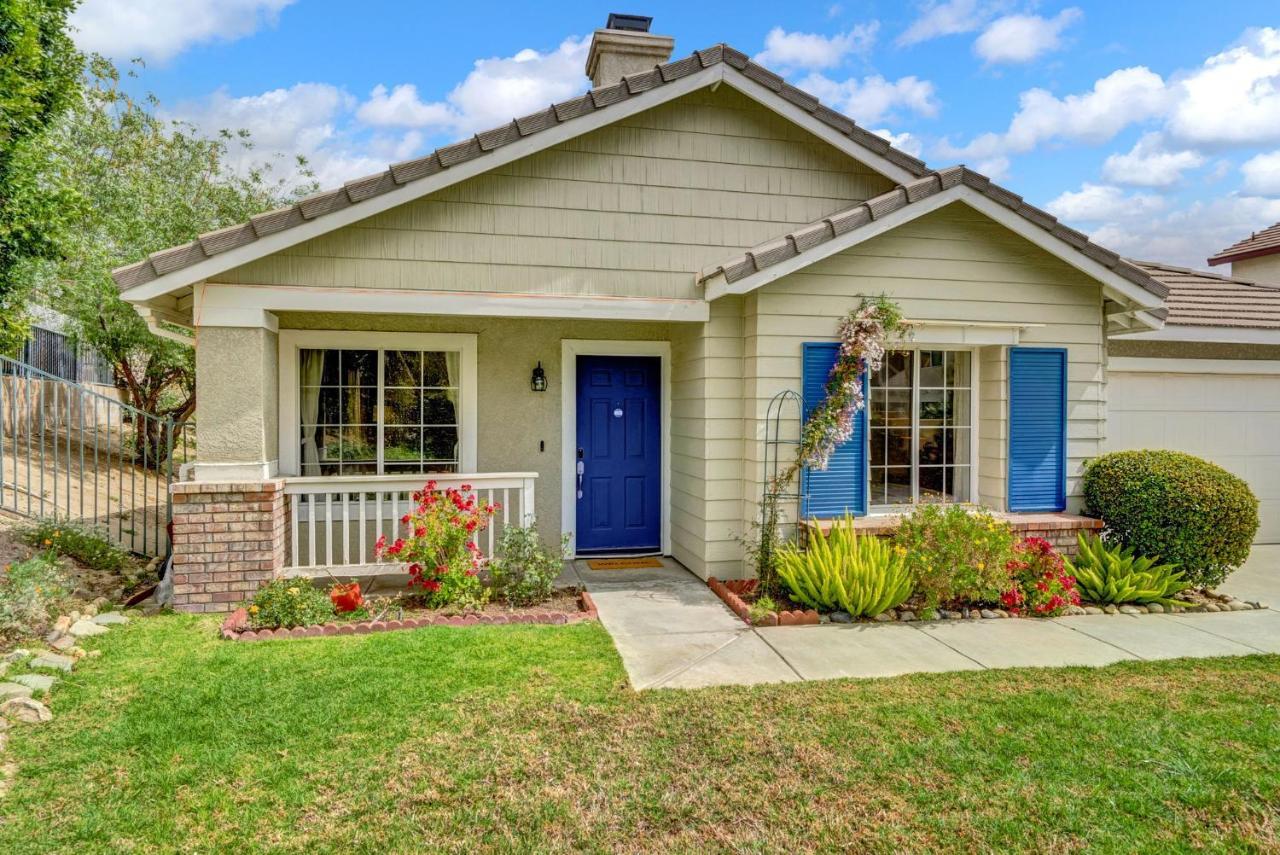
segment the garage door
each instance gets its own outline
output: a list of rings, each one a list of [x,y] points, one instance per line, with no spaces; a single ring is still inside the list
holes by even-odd
[[[1193,374],[1115,371],[1108,372],[1108,450],[1156,448],[1184,451],[1214,462],[1247,481],[1260,502],[1261,525],[1257,543],[1280,543],[1280,374]]]

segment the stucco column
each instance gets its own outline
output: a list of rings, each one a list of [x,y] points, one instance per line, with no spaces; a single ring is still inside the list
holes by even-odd
[[[278,351],[276,330],[266,327],[249,328],[243,327],[201,326],[196,334],[197,450],[194,478],[199,481],[246,481],[269,478],[276,474],[278,458]]]

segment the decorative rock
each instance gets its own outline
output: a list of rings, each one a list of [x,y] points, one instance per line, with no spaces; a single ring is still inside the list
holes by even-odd
[[[8,663],[12,663],[27,659],[33,655],[31,650],[23,648],[17,648],[4,656],[4,661]]]
[[[1088,615],[1096,615],[1104,613],[1102,609],[1098,607],[1094,606],[1085,606],[1084,609],[1084,613]]]
[[[852,618],[850,614],[844,611],[835,611],[830,614],[830,620],[834,623],[852,623]]]
[[[999,616],[993,611],[989,609],[981,609],[980,612],[982,618],[987,619],[997,619]]]
[[[33,692],[31,687],[14,682],[0,682],[0,702],[7,701],[14,698],[29,698]]]
[[[83,607],[83,618],[93,618],[97,613],[98,608],[93,602]]]
[[[1205,603],[1202,607],[1203,611],[1216,613],[1221,610],[1218,605],[1211,603]]]
[[[17,683],[39,692],[46,692],[50,691],[57,678],[53,676],[40,674],[24,674],[13,677],[13,683]]]
[[[96,615],[93,619],[93,623],[103,626],[119,625],[128,623],[128,618],[118,612],[107,612]]]
[[[913,622],[917,620],[915,613],[909,610],[904,610],[899,613],[899,620],[906,622]]]
[[[66,656],[54,653],[43,653],[38,655],[29,663],[31,668],[45,668],[70,672],[74,664],[74,660],[71,656]]]
[[[1160,614],[1165,612],[1165,608],[1162,604],[1156,603],[1150,603],[1146,605],[1147,612],[1154,614]]]
[[[69,635],[61,635],[50,643],[50,646],[57,651],[65,652],[75,646],[75,638]]]
[[[1245,603],[1240,601],[1233,601],[1228,604],[1229,609],[1232,611],[1237,611],[1250,610],[1251,607]]]
[[[1120,613],[1128,615],[1138,615],[1144,612],[1143,610],[1131,605],[1126,605],[1119,608]]]
[[[1108,605],[1103,608],[1103,611],[1107,614],[1115,615],[1121,612],[1118,607],[1114,605]]]
[[[19,697],[0,703],[0,716],[7,716],[26,723],[38,723],[50,721],[53,717],[51,711],[43,704],[28,697]]]
[[[73,623],[68,630],[69,634],[78,637],[86,637],[104,634],[109,631],[106,627],[99,625],[88,619],[82,619]]]
[[[970,619],[979,619],[982,617],[980,609],[973,609],[968,612],[967,617]]]
[[[998,617],[1002,619],[1006,619],[1010,617],[1009,613],[1003,609],[995,609],[994,611]]]
[[[874,616],[873,620],[877,622],[890,622],[895,620],[890,612],[883,612]]]
[[[69,616],[63,615],[56,619],[52,628],[55,632],[61,633],[66,632],[72,622]]]
[[[941,613],[945,620],[959,620],[963,619],[962,613],[957,611],[952,611],[942,610]]]

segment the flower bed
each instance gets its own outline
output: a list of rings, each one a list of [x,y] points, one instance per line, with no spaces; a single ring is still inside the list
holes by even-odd
[[[290,628],[252,629],[247,608],[242,607],[228,615],[221,627],[221,635],[228,640],[248,641],[275,638],[291,638],[351,635],[435,626],[452,626],[456,627],[480,625],[537,624],[560,625],[598,619],[596,607],[588,592],[583,591],[572,594],[576,610],[562,610],[556,606],[507,609],[493,604],[483,610],[449,613],[426,608],[405,610],[411,616],[383,619],[350,621],[332,620],[325,623]]]

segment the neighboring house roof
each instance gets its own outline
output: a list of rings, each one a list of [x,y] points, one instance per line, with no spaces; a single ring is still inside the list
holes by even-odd
[[[1170,291],[1165,303],[1168,309],[1167,326],[1223,327],[1280,330],[1280,286],[1272,286],[1155,262],[1132,261],[1139,267],[1164,284]]]
[[[995,184],[988,178],[963,166],[955,166],[925,175],[866,201],[807,225],[737,255],[714,267],[704,270],[698,280],[703,283],[720,276],[727,284],[745,283],[725,290],[732,293],[743,293],[770,281],[762,276],[748,282],[753,276],[783,262],[812,255],[812,263],[845,246],[832,244],[841,236],[865,229],[870,231],[873,224],[896,212],[918,206],[921,215],[937,208],[924,202],[944,194],[957,195],[954,188],[967,188],[995,202],[1063,242],[1085,257],[1158,298],[1163,298],[1168,292],[1167,287],[1148,272],[1089,240],[1087,236],[1062,224],[1050,214],[1025,202],[1021,197]]]
[[[748,80],[763,87],[778,103],[775,108],[795,108],[838,134],[870,157],[872,167],[879,161],[904,177],[923,175],[927,170],[925,164],[823,104],[815,97],[785,82],[780,76],[749,60],[746,54],[722,44],[623,78],[623,82],[591,90],[582,96],[478,134],[469,139],[439,149],[423,157],[395,164],[385,171],[345,183],[344,187],[317,194],[290,206],[256,216],[247,222],[204,234],[189,243],[152,254],[148,259],[112,271],[120,290],[134,288],[273,235],[280,234],[376,198],[471,161],[481,160],[493,151],[557,127],[570,124],[593,113],[716,68],[733,69]],[[348,218],[335,218],[335,228],[346,224]],[[674,87],[670,97],[678,97],[685,93]],[[279,250],[274,245],[262,254]],[[298,240],[315,236],[308,232]],[[174,282],[177,288],[190,282]],[[548,146],[559,140],[549,139]]]
[[[1210,257],[1207,261],[1209,265],[1214,266],[1228,262],[1267,255],[1280,252],[1280,223],[1276,223],[1267,229],[1257,232]]]

